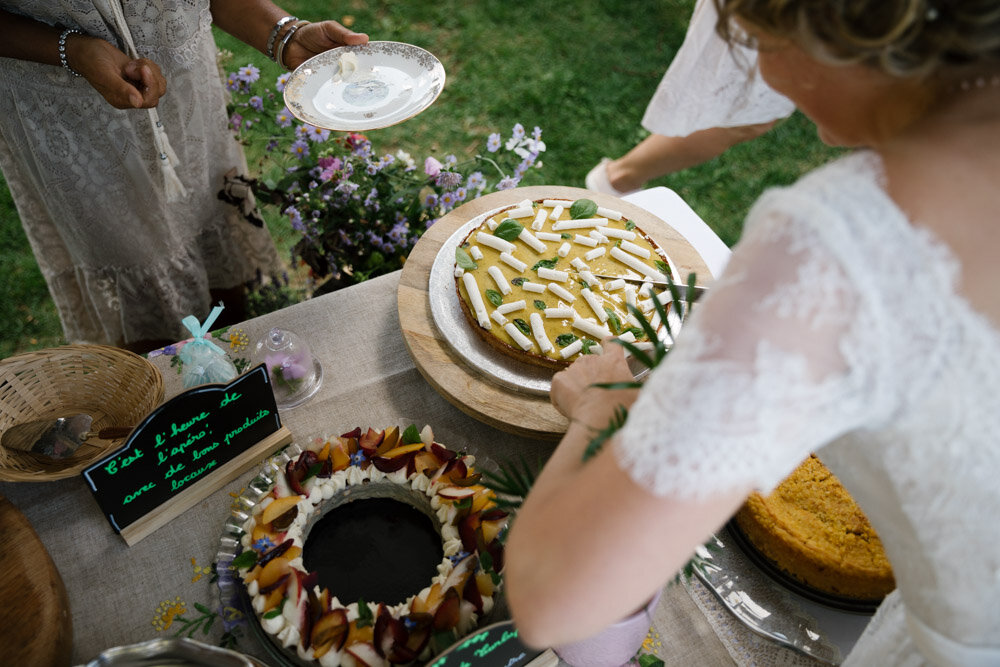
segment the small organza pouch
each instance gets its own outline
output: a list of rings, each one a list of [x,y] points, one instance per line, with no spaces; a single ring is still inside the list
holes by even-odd
[[[191,332],[193,339],[185,344],[177,354],[183,364],[182,379],[184,388],[189,388],[208,383],[227,383],[238,375],[236,367],[227,356],[225,351],[208,338],[208,332],[223,309],[221,305],[213,309],[204,323],[200,324],[196,317],[189,315],[182,320],[182,324]]]

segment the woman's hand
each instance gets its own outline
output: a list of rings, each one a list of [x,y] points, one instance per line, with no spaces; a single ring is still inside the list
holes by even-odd
[[[105,40],[97,38],[72,35],[67,41],[67,63],[85,78],[90,84],[110,104],[117,109],[154,108],[166,91],[166,81],[158,65],[147,58],[133,59]]]
[[[318,54],[337,47],[348,45],[362,45],[367,43],[369,39],[367,34],[354,32],[335,21],[329,20],[320,22],[307,24],[298,29],[283,51],[282,57],[283,65],[289,70],[293,70],[306,60]]]
[[[590,423],[590,410],[597,409],[605,423],[608,415],[612,414],[614,407],[620,404],[628,407],[634,400],[637,390],[609,390],[592,386],[597,383],[633,382],[634,378],[626,362],[623,347],[607,339],[602,342],[603,354],[582,355],[565,370],[559,372],[553,377],[550,396],[553,406],[562,414],[572,419],[586,414]]]

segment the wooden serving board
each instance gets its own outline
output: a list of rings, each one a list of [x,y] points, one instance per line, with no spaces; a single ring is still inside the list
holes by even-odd
[[[427,230],[410,253],[402,270],[397,296],[398,311],[404,340],[418,370],[443,397],[468,415],[504,431],[529,437],[554,440],[560,438],[569,426],[566,418],[553,408],[547,397],[516,393],[501,386],[468,365],[455,353],[434,324],[428,292],[431,267],[440,249],[456,230],[473,218],[491,210],[523,201],[547,198],[572,200],[588,198],[603,206],[620,211],[654,239],[665,251],[683,277],[693,271],[699,276],[710,276],[711,272],[695,249],[671,226],[645,210],[616,197],[567,186],[533,186],[487,194],[462,205],[441,218]]]
[[[0,496],[0,595],[5,602],[0,608],[0,644],[3,648],[5,664],[18,665],[45,665],[58,666],[70,664],[72,644],[72,627],[67,594],[62,580],[52,560],[35,531],[25,516],[4,497]]]

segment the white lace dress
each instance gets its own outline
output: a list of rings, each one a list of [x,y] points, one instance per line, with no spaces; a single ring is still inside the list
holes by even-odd
[[[636,481],[656,494],[692,498],[734,488],[769,492],[811,452],[816,451],[858,501],[881,536],[899,587],[886,600],[845,664],[858,665],[1000,665],[1000,466],[1000,332],[954,290],[961,267],[945,245],[899,210],[882,188],[881,163],[874,153],[859,152],[821,168],[793,186],[768,191],[752,209],[744,234],[722,276],[685,328],[675,349],[648,381],[624,429],[619,450],[621,465]]]
[[[671,63],[647,107],[642,122],[643,127],[653,133],[668,136],[686,136],[696,131],[716,127],[731,127],[764,123],[790,116],[794,110],[794,103],[767,86],[758,72],[756,51],[739,45],[728,46],[715,31],[718,15],[713,0],[697,0],[684,41]]]
[[[145,339],[178,339],[186,335],[180,320],[190,314],[205,318],[210,306],[209,288],[233,287],[253,278],[258,268],[268,273],[278,268],[274,246],[266,229],[256,228],[239,216],[236,208],[217,199],[226,172],[235,167],[245,174],[245,159],[227,127],[224,92],[216,63],[216,50],[210,29],[209,0],[129,0],[121,4],[131,36],[140,54],[158,63],[167,79],[167,92],[158,105],[159,116],[177,158],[176,171],[187,192],[179,201],[167,202],[150,115],[144,110],[115,110],[83,80],[58,67],[0,57],[0,163],[33,250],[57,306],[67,340],[114,344]],[[104,38],[124,49],[109,0],[14,0],[3,7],[54,25],[77,28],[90,35]]]

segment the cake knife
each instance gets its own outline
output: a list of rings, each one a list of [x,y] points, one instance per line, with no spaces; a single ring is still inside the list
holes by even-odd
[[[648,283],[659,287],[668,288],[668,283],[664,281],[652,280],[639,277],[619,276],[615,276],[599,274],[594,274],[594,277],[606,280],[615,280],[619,279],[636,284],[643,284]],[[674,283],[674,284],[682,298],[686,295],[690,295],[690,301],[695,302],[710,289],[706,286],[689,286],[683,283]]]

